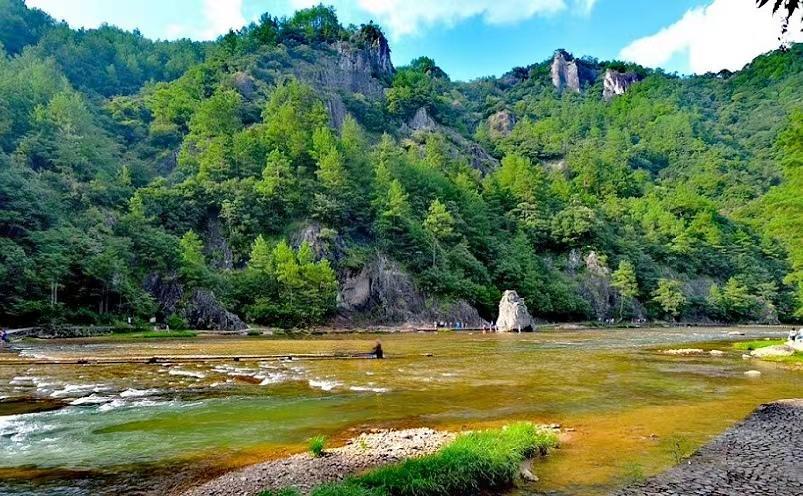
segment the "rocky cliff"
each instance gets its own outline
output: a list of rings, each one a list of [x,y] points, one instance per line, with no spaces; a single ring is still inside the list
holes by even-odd
[[[378,255],[358,270],[345,272],[341,274],[337,299],[338,315],[337,323],[343,325],[358,325],[367,323],[382,325],[432,325],[433,321],[462,322],[467,326],[481,326],[484,322],[475,308],[461,300],[446,302],[432,300],[420,292],[412,278],[395,262],[382,255]]]
[[[607,69],[604,75],[603,82],[603,98],[607,101],[614,97],[614,96],[624,94],[632,85],[640,80],[640,78],[636,73],[630,72],[623,73],[612,69]]]
[[[551,66],[551,76],[552,82],[556,89],[561,90],[567,89],[578,92],[585,86],[594,82],[597,76],[597,69],[593,65],[589,64],[582,60],[575,59],[572,54],[563,49],[558,49],[554,54]]]

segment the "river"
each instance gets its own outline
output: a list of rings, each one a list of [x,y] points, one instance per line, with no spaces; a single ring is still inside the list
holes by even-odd
[[[562,446],[534,468],[541,480],[519,490],[518,494],[604,494],[628,481],[658,472],[743,417],[762,402],[803,395],[803,372],[742,358],[728,341],[785,334],[782,328],[739,327],[744,336],[729,335],[730,328],[672,328],[601,330],[558,330],[502,335],[461,332],[381,335],[387,360],[278,360],[176,364],[52,365],[10,365],[11,353],[0,354],[0,494],[65,495],[164,494],[230,469],[303,449],[307,438],[324,433],[334,444],[370,428],[422,426],[459,429],[498,425],[517,418],[564,426]],[[161,355],[318,353],[368,351],[377,337],[364,333],[288,339],[261,337],[205,337],[177,340],[121,340],[117,338],[25,342],[22,356],[32,358],[129,357]],[[726,352],[721,356],[670,356],[659,350],[689,345]],[[743,372],[759,369],[762,376],[752,379]]]

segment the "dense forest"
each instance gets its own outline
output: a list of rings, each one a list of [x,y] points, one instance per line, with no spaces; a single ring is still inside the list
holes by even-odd
[[[177,326],[227,328],[249,322],[286,328],[337,322],[401,323],[405,321],[493,319],[502,291],[515,288],[535,317],[544,320],[653,319],[720,322],[774,322],[803,319],[803,44],[759,56],[741,71],[685,77],[621,62],[571,58],[567,53],[496,77],[457,83],[426,56],[394,69],[387,42],[377,24],[342,27],[332,8],[317,6],[283,19],[270,16],[210,43],[154,41],[110,26],[77,31],[18,0],[0,0],[0,324],[112,323],[156,317]],[[576,63],[588,73],[574,86],[554,83],[557,63]],[[627,87],[608,95],[607,75],[626,75]]]

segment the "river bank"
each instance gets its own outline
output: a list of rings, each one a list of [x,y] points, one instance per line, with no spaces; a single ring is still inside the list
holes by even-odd
[[[698,450],[690,457],[678,465],[644,482],[617,492],[616,496],[712,495],[731,496],[753,495],[758,496],[803,494],[803,398],[779,401],[761,405],[747,419],[731,428]]]
[[[322,456],[316,457],[309,453],[301,453],[277,460],[273,460],[251,466],[223,475],[196,487],[180,493],[184,496],[224,496],[256,494],[263,490],[278,490],[288,487],[293,487],[306,494],[314,487],[322,484],[341,480],[349,475],[371,468],[433,453],[455,438],[455,434],[426,428],[398,430],[382,430],[377,432],[365,433],[350,439],[343,446],[326,450]]]

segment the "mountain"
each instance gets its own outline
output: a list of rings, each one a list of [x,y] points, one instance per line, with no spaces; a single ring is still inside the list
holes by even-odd
[[[210,43],[153,41],[113,27],[76,31],[17,0],[0,0],[0,41],[6,51],[0,59],[0,322],[12,325],[58,323],[108,323],[156,316],[176,326],[243,328],[244,321],[286,327],[324,324],[349,325],[492,320],[503,290],[516,290],[537,320],[565,320],[650,318],[712,321],[775,322],[803,317],[803,205],[801,201],[803,45],[762,55],[740,72],[683,77],[622,62],[580,58],[560,49],[552,59],[471,82],[454,81],[427,56],[394,68],[388,43],[378,25],[343,28],[332,9],[318,6],[280,20],[270,16]]]

